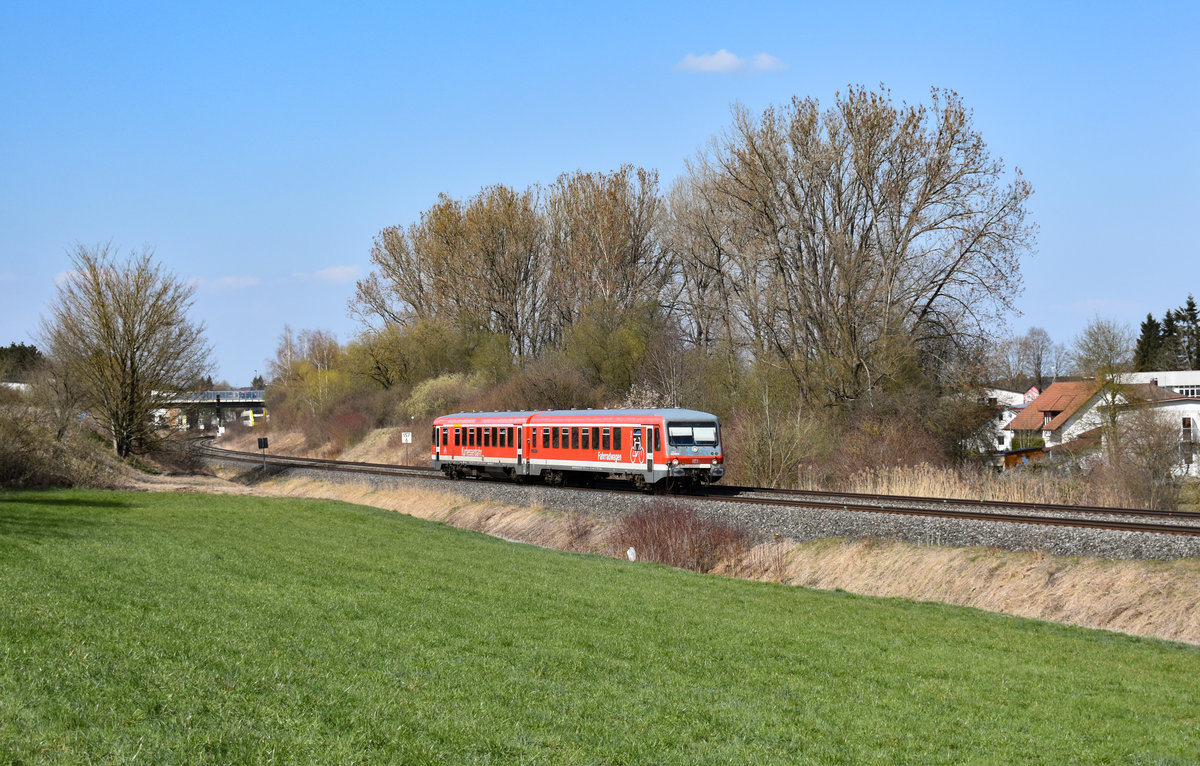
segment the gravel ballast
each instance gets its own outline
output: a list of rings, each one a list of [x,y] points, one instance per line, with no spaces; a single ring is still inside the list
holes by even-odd
[[[521,507],[539,507],[564,513],[577,512],[609,520],[662,503],[686,506],[703,518],[725,522],[745,529],[758,541],[789,539],[798,542],[828,538],[897,540],[915,544],[960,547],[980,546],[1017,551],[1038,551],[1064,556],[1085,556],[1114,559],[1140,559],[1163,560],[1200,557],[1200,536],[1106,530],[1021,523],[967,520],[862,511],[801,508],[727,502],[696,495],[668,496],[602,492],[483,480],[448,481],[432,478],[356,474],[312,468],[291,467],[270,472],[273,478],[293,477],[365,485],[380,489],[411,487],[459,495],[473,502],[491,502]],[[244,472],[246,463],[209,459]]]

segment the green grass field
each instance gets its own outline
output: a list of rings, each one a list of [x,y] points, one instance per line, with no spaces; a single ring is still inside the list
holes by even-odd
[[[0,761],[15,763],[114,761],[246,763],[515,762],[528,763],[1063,762],[1186,763],[1200,761],[1200,652],[1192,648],[948,607],[738,581],[512,544],[391,513],[333,502],[136,493],[60,491],[0,495]]]

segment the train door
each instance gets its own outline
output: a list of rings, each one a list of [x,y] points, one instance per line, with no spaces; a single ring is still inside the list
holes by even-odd
[[[656,427],[653,425],[644,425],[645,437],[646,467],[647,471],[654,471],[654,452],[656,448]]]
[[[516,464],[519,472],[521,468],[523,460],[523,430],[521,426],[517,426],[516,431],[516,436],[515,441],[517,450],[516,457]]]

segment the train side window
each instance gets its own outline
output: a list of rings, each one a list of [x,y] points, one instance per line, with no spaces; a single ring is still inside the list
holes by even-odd
[[[493,446],[499,446],[498,437],[498,427],[491,427],[491,441]]]
[[[467,446],[471,447],[475,446],[475,436],[476,428],[468,428],[467,431],[468,438],[468,442]]]
[[[442,446],[448,446],[449,442],[449,428],[442,428]]]
[[[560,444],[559,429],[555,427],[552,431],[552,447],[556,449],[559,448]]]
[[[454,432],[454,446],[461,446],[461,427],[455,427]]]
[[[507,427],[507,437],[509,446],[512,447],[519,446],[514,440],[514,427]]]
[[[657,452],[661,450],[661,440],[660,431],[657,427],[653,428],[653,450]]]
[[[603,428],[602,433],[602,449],[607,450],[611,448],[611,430],[608,428]]]
[[[567,449],[569,447],[570,441],[569,437],[570,433],[570,429],[567,427],[561,427],[561,441],[563,449]]]
[[[578,427],[571,427],[571,449],[580,449],[580,436]]]
[[[508,447],[508,439],[507,435],[508,429],[504,428],[499,428],[499,447]]]
[[[582,430],[582,442],[581,446],[583,450],[590,450],[590,429],[585,426]]]
[[[483,446],[488,447],[492,445],[492,441],[491,436],[492,436],[491,429],[485,427],[483,430]]]
[[[613,450],[620,451],[622,447],[622,433],[623,429],[618,427],[613,429]]]
[[[542,447],[547,449],[550,448],[550,429],[544,427],[540,430],[542,430]]]

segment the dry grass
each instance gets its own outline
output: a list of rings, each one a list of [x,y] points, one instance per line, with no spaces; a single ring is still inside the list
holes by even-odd
[[[941,602],[1069,624],[1200,644],[1200,560],[1183,560],[1172,562],[1119,561],[1062,557],[1041,553],[1019,553],[996,549],[928,547],[890,541],[862,540],[854,541],[821,541],[799,545],[772,543],[761,545],[716,571],[729,576],[768,580],[821,589],[839,589],[860,594]]]
[[[975,499],[1015,502],[1121,506],[1123,498],[1110,497],[1088,482],[1043,472],[1012,471],[997,473],[989,469],[955,469],[922,464],[913,466],[891,466],[863,471],[851,477],[844,487],[845,491],[873,494],[888,494],[927,497]],[[808,486],[807,489],[828,490],[828,486]]]

